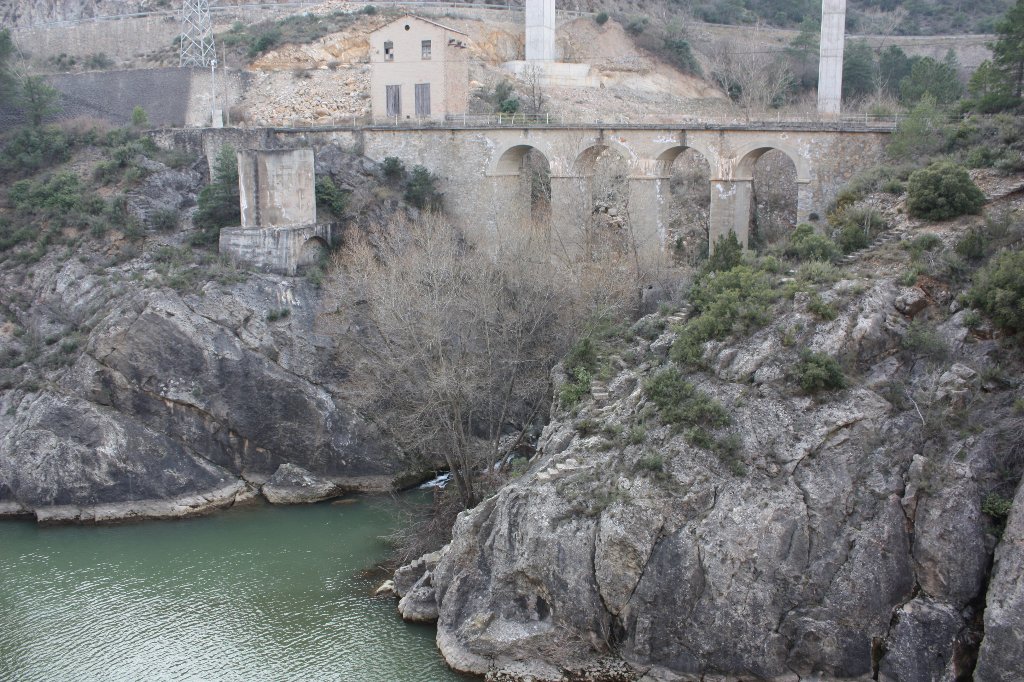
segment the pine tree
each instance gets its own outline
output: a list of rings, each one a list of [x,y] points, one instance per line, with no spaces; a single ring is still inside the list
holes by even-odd
[[[1011,85],[1014,96],[1020,98],[1024,84],[1024,0],[1017,0],[1016,4],[1010,9],[996,28],[997,41],[992,45],[993,55],[993,61]]]

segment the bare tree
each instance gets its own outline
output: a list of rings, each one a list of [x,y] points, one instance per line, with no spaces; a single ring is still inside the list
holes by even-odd
[[[486,480],[503,461],[502,434],[524,431],[548,407],[550,369],[565,352],[575,333],[574,305],[566,305],[568,280],[525,248],[507,240],[496,255],[476,248],[442,217],[430,214],[415,224],[398,220],[370,237],[355,240],[338,258],[341,283],[350,293],[342,312],[352,321],[344,340],[359,350],[352,372],[362,414],[386,431],[404,451],[447,462],[464,507],[475,505],[486,489]]]
[[[722,90],[741,108],[748,120],[754,114],[766,112],[771,108],[779,106],[792,86],[793,78],[783,53],[756,48],[760,41],[752,39],[745,45],[739,45],[725,38],[711,46],[709,57],[712,77]]]
[[[545,100],[542,84],[543,76],[543,71],[535,64],[529,64],[524,70],[522,76],[526,91],[526,103],[529,114],[538,115],[542,113]]]

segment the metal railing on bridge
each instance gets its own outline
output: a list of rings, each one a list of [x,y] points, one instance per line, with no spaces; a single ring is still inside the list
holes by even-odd
[[[327,127],[395,129],[510,128],[608,128],[659,129],[670,128],[695,129],[804,130],[887,131],[894,130],[900,121],[901,115],[848,114],[837,118],[818,117],[812,114],[738,117],[722,116],[669,116],[647,115],[621,116],[590,120],[564,118],[554,114],[494,113],[449,115],[444,120],[413,118],[372,118],[365,116],[338,116],[314,121],[294,118],[271,125],[280,128],[322,128]]]

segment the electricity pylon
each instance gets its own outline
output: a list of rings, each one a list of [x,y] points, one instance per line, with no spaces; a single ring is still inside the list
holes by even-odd
[[[180,67],[207,67],[215,60],[214,38],[208,0],[183,0],[180,52]]]

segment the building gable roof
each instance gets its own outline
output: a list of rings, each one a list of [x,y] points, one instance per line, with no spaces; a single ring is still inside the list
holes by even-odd
[[[371,34],[388,28],[395,24],[411,19],[426,23],[442,29],[446,31],[459,34],[464,36],[469,37],[467,33],[425,18],[412,14],[408,14],[400,17],[371,32]]]

